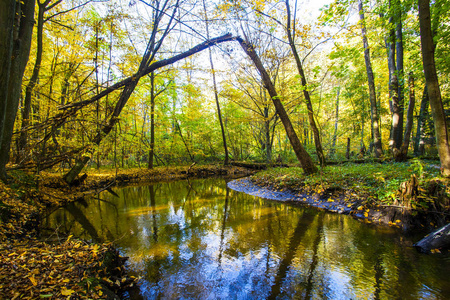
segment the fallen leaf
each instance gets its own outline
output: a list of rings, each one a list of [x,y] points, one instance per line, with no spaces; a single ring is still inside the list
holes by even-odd
[[[72,295],[75,291],[70,289],[66,289],[64,287],[61,291],[61,294],[64,296],[68,296]]]

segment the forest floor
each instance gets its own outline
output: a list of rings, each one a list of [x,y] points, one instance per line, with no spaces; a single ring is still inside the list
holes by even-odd
[[[232,166],[208,165],[210,166],[193,166],[144,169],[111,170],[90,170],[85,180],[72,187],[68,186],[62,179],[62,173],[41,172],[39,176],[22,172],[10,172],[11,182],[7,185],[0,181],[0,299],[119,299],[118,295],[135,285],[137,278],[127,275],[124,265],[124,261],[111,244],[102,244],[90,243],[67,236],[54,235],[51,240],[39,235],[40,222],[47,210],[101,191],[112,186],[175,180],[189,177],[198,178],[218,175],[235,177],[248,175],[254,172],[245,168]]]

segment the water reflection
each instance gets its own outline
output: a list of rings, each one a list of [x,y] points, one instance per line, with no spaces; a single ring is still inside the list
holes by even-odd
[[[110,193],[105,193],[84,203],[75,203],[52,214],[46,221],[48,227],[69,232],[82,238],[100,241],[114,241],[129,260],[129,267],[135,274],[143,277],[140,289],[141,295],[146,299],[367,299],[441,299],[450,298],[448,271],[450,266],[449,257],[419,254],[406,243],[400,241],[401,237],[392,230],[365,225],[347,216],[327,213],[304,207],[296,207],[269,201],[229,190],[223,180],[212,179],[154,184],[147,186],[116,189],[117,197]]]

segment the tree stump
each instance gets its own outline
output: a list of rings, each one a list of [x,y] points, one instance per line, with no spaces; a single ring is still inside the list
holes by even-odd
[[[419,184],[417,178],[415,174],[413,174],[409,180],[401,184],[399,190],[399,200],[396,199],[394,205],[398,205],[407,208],[411,208],[411,201],[415,201],[417,200],[418,192],[418,188]]]

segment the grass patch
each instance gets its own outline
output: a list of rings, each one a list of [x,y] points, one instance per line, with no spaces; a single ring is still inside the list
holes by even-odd
[[[259,172],[252,177],[252,181],[259,185],[270,186],[281,188],[287,188],[308,193],[321,193],[331,190],[344,190],[353,197],[357,197],[364,200],[367,203],[388,205],[392,204],[397,196],[399,188],[401,183],[406,181],[414,174],[418,177],[420,186],[419,193],[421,194],[420,201],[426,201],[427,196],[428,187],[433,182],[439,182],[444,188],[444,197],[448,194],[446,180],[439,176],[439,168],[435,162],[426,162],[416,159],[410,162],[402,163],[391,162],[383,163],[347,164],[326,167],[316,174],[308,176],[304,175],[303,171],[300,167],[286,168],[274,168]]]

